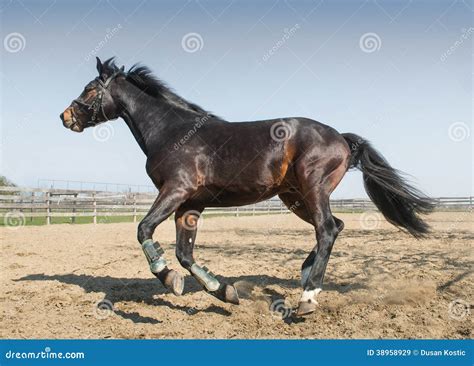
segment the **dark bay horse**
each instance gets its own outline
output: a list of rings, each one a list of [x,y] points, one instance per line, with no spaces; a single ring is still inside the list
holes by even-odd
[[[120,117],[124,119],[147,158],[146,171],[160,192],[148,213],[138,226],[138,239],[149,263],[151,271],[169,289],[179,296],[183,292],[184,278],[176,271],[168,268],[160,244],[151,239],[156,227],[174,213],[176,228],[176,254],[179,261],[203,286],[206,291],[223,301],[238,304],[239,300],[235,287],[218,279],[213,273],[195,262],[193,254],[199,216],[206,207],[221,207],[246,205],[265,200],[277,195],[292,212],[315,227],[316,244],[302,265],[302,294],[297,315],[312,313],[316,308],[316,296],[321,291],[323,279],[334,241],[343,228],[343,222],[331,214],[329,197],[349,168],[357,168],[362,171],[365,188],[371,199],[389,222],[416,237],[423,237],[430,229],[419,215],[431,212],[433,205],[430,199],[407,183],[401,174],[396,170],[364,139],[354,134],[341,134],[331,127],[307,118],[284,118],[254,122],[228,122],[181,98],[153,76],[148,68],[134,65],[127,73],[110,59],[103,63],[97,58],[98,77],[87,84],[84,90],[61,115],[64,126],[76,132],[81,132],[86,128]]]

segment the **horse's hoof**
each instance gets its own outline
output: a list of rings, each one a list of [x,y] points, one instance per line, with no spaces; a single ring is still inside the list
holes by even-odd
[[[315,311],[317,307],[317,304],[313,302],[300,302],[296,313],[297,316],[302,316],[307,315]]]
[[[239,299],[237,290],[234,286],[230,285],[225,285],[225,301],[229,303],[231,303],[237,305],[239,304]]]
[[[184,277],[176,271],[174,270],[170,270],[166,275],[164,282],[165,287],[166,287],[171,290],[174,294],[178,296],[182,295],[184,288]]]
[[[239,304],[239,299],[237,291],[235,287],[231,285],[223,284],[222,283],[216,291],[208,292],[220,300],[224,302],[231,303],[237,305]]]

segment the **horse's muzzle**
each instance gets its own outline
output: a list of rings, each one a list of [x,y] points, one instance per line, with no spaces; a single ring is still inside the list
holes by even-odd
[[[76,119],[71,107],[68,107],[64,112],[60,114],[60,117],[63,123],[63,126],[75,132],[82,132],[84,128],[82,126]]]

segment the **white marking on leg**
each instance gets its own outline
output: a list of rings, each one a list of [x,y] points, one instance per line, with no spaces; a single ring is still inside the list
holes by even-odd
[[[317,304],[316,297],[322,290],[321,288],[316,288],[315,290],[303,291],[303,293],[301,297],[300,302],[310,302],[316,304]]]

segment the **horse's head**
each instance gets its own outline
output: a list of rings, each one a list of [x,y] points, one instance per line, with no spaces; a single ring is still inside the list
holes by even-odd
[[[94,126],[100,123],[118,118],[120,114],[120,107],[112,96],[111,91],[114,87],[117,78],[124,75],[123,68],[117,68],[111,60],[105,61],[103,65],[98,57],[97,60],[97,69],[99,76],[87,84],[78,98],[74,99],[70,105],[60,116],[64,126],[76,132],[82,132],[85,128]]]

